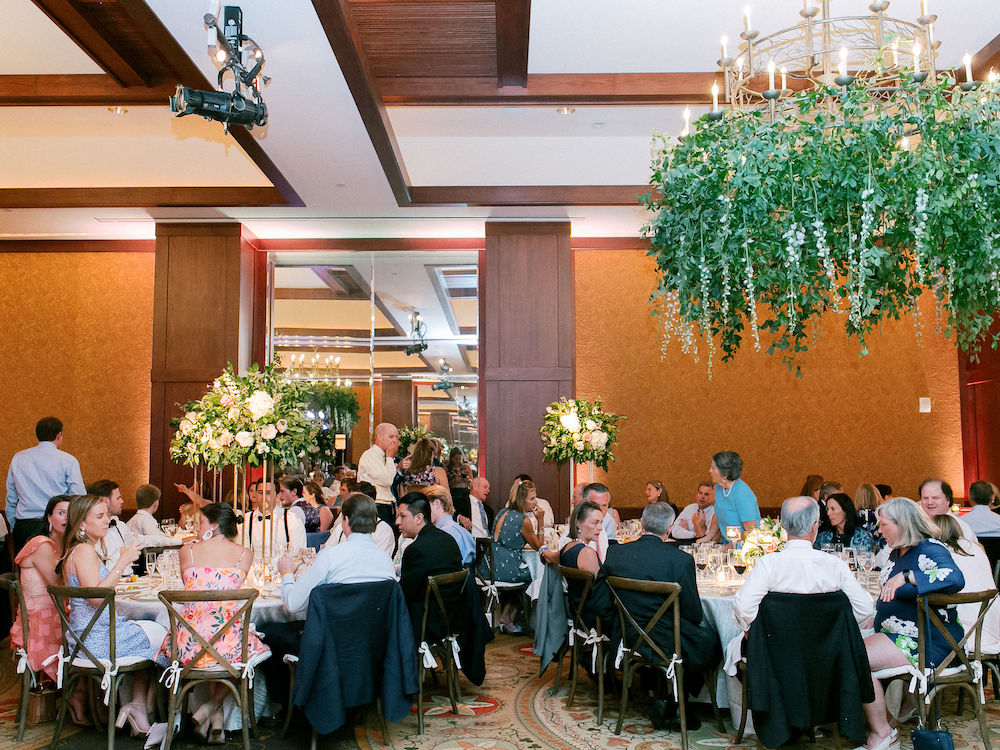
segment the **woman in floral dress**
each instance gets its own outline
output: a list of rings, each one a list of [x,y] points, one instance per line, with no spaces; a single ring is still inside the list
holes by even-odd
[[[918,504],[907,498],[897,497],[884,503],[877,510],[882,533],[888,546],[894,549],[880,577],[882,591],[876,606],[874,626],[876,632],[864,640],[872,672],[893,667],[917,664],[918,633],[916,597],[932,593],[957,593],[965,586],[964,576],[945,545],[936,538],[939,532],[934,523]],[[889,725],[882,685],[873,675],[875,701],[864,705],[870,731],[867,747],[871,750],[887,750],[898,748],[899,742],[896,730]],[[933,628],[927,631],[926,656],[929,665],[936,666],[949,652],[949,647],[943,636]],[[960,640],[964,634],[954,607],[937,610],[937,614],[955,639]],[[905,703],[901,713],[906,713]]]
[[[242,589],[253,558],[253,551],[232,541],[237,535],[237,516],[231,507],[221,502],[204,506],[201,510],[201,521],[195,541],[184,545],[180,553],[181,573],[186,591]],[[207,642],[219,629],[240,608],[240,603],[195,602],[184,606],[183,616]],[[211,682],[209,700],[192,715],[199,736],[219,738],[222,733],[222,702],[228,693],[223,685]],[[237,625],[229,629],[213,646],[231,664],[241,663],[242,628]],[[202,646],[185,630],[179,630],[177,648],[179,662],[186,664],[200,652]],[[252,631],[249,635],[247,660],[254,664],[264,660],[270,652]],[[163,666],[171,664],[171,644],[169,633],[155,658]],[[199,668],[210,668],[216,664],[214,657],[205,654],[194,665]]]

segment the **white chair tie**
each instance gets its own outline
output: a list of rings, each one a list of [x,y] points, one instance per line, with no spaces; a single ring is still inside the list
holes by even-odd
[[[118,674],[118,666],[117,661],[112,669],[110,660],[100,659],[97,661],[104,667],[104,671],[100,686],[104,693],[104,704],[108,705],[114,677]]]
[[[980,661],[975,660],[971,662],[973,678],[972,680],[978,687],[980,696],[981,704],[985,704],[985,698],[983,674],[983,667]]]
[[[163,684],[165,688],[170,689],[175,695],[179,689],[180,677],[182,668],[178,661],[174,660],[165,670],[161,676],[159,681]]]
[[[483,587],[487,594],[487,604],[486,609],[492,611],[493,607],[499,602],[499,593],[498,588],[495,582],[488,582]]]
[[[255,669],[254,665],[250,660],[246,663],[236,662],[231,663],[233,667],[242,669],[241,678],[248,681],[252,684],[255,678]]]
[[[433,655],[429,646],[426,641],[422,641],[418,650],[422,657],[424,667],[432,669],[437,666],[437,662]]]
[[[46,666],[54,660],[58,659],[57,670],[57,688],[61,690],[63,685],[63,681],[64,665],[71,660],[64,654],[62,648],[59,651],[49,656],[43,661],[42,666]]]
[[[460,650],[456,635],[450,635],[445,639],[450,642],[450,644],[456,668],[461,670]]]
[[[18,674],[23,674],[26,670],[31,677],[32,687],[36,687],[36,676],[34,670],[31,669],[28,659],[28,655],[24,648],[18,647],[15,652],[15,655],[19,657],[16,669]]]
[[[683,662],[682,658],[677,654],[673,654],[671,659],[666,668],[665,673],[666,677],[671,680],[675,698],[679,700],[678,685],[676,673],[676,666],[682,664]]]
[[[575,628],[573,625],[570,625],[568,635],[568,641],[571,648],[574,644],[577,635],[583,639],[581,646],[584,649],[591,646],[592,656],[592,670],[596,675],[597,669],[598,650],[597,647],[598,643],[605,642],[611,640],[605,635],[599,635],[593,626],[589,632]],[[621,652],[619,652],[617,666],[621,658]]]
[[[626,652],[635,656],[640,656],[639,653],[628,648],[624,647],[624,642],[620,640],[615,661],[615,668],[619,670],[624,655]]]

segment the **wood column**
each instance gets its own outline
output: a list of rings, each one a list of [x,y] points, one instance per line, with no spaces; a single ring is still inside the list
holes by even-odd
[[[416,404],[414,387],[411,379],[402,379],[400,380],[383,380],[381,386],[381,421],[394,424],[398,428],[414,424],[416,417]]]
[[[450,412],[441,410],[434,410],[429,412],[429,429],[435,436],[443,438],[451,442],[452,440],[450,418]],[[445,456],[442,456],[442,462],[445,462]]]
[[[174,482],[192,483],[192,469],[171,462],[168,446],[175,431],[169,421],[182,415],[176,404],[202,397],[209,385],[230,361],[239,373],[245,373],[253,357],[264,358],[267,323],[266,307],[266,254],[255,252],[255,239],[238,224],[158,224],[156,230],[151,389],[150,445],[150,482],[163,489],[160,516],[175,516],[178,505],[187,501],[172,487]]]
[[[575,387],[574,284],[569,222],[521,223],[486,222],[486,248],[480,252],[480,405],[480,469],[493,486],[490,502],[495,508],[506,502],[508,491],[516,474],[527,473],[533,477],[539,494],[550,502],[558,519],[568,515],[570,496],[570,473],[568,463],[559,468],[543,461],[539,432],[547,405],[562,396],[573,397]]]
[[[1000,319],[995,319],[992,327],[987,334],[977,362],[972,362],[964,352],[959,351],[959,387],[962,428],[962,441],[965,487],[960,491],[956,488],[955,496],[967,496],[968,487],[972,482],[980,480],[996,482],[1000,474],[1000,351],[991,348],[989,343],[994,335],[1000,334]]]

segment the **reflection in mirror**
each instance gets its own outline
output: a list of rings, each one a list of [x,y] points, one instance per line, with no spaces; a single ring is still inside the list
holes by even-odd
[[[478,453],[478,252],[454,251],[274,253],[272,340],[274,356],[292,377],[313,383],[325,396],[315,401],[314,417],[332,435],[317,462],[329,468],[338,463],[355,463],[371,442],[371,427],[382,420],[394,423],[406,436],[426,431],[446,443],[441,460],[446,463],[450,447],[460,447],[474,465]],[[358,400],[353,425],[341,408],[351,394]]]

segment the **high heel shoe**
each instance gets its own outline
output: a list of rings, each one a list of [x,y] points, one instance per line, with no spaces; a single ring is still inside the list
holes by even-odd
[[[889,735],[887,735],[876,747],[868,749],[866,745],[859,746],[854,750],[900,750],[900,745],[898,736],[898,732],[896,729],[892,729]]]
[[[130,727],[132,736],[135,736],[148,733],[150,729],[146,707],[144,703],[140,701],[136,701],[123,706],[119,712],[115,724],[116,728],[123,728],[127,722]]]
[[[85,707],[79,704],[75,704],[70,700],[67,704],[68,711],[74,724],[81,726],[91,726],[92,722],[87,715],[87,712]]]
[[[225,733],[223,727],[223,714],[221,706],[213,713],[209,721],[210,726],[207,739],[207,744],[214,745],[226,744]]]

